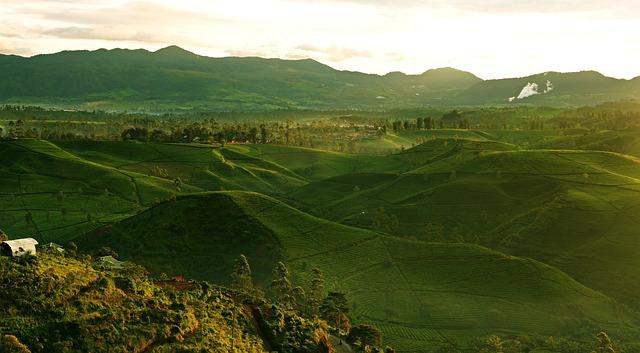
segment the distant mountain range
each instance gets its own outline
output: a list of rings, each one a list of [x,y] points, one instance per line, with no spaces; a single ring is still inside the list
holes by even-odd
[[[200,56],[175,46],[171,46],[154,52],[122,49],[87,51],[65,51],[54,54],[40,55],[27,58],[13,55],[0,55],[0,103],[34,104],[73,108],[131,109],[148,110],[190,109],[219,110],[312,109],[383,109],[432,105],[496,105],[519,104],[574,106],[614,100],[640,98],[640,77],[630,80],[614,79],[593,71],[570,73],[549,72],[527,77],[484,81],[471,73],[449,68],[429,70],[419,75],[408,75],[396,71],[382,76],[348,71],[339,71],[311,59],[297,60],[269,59],[253,57],[235,57],[215,58]]]

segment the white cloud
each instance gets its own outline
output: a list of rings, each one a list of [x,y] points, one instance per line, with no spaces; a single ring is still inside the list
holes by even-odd
[[[201,54],[213,56],[244,55],[290,58],[310,57],[340,69],[380,73],[392,71],[420,73],[430,68],[451,66],[472,72],[483,78],[518,77],[545,71],[597,70],[611,76],[629,78],[640,74],[640,20],[640,2],[620,0],[613,3],[602,0],[543,0],[536,2],[497,0],[478,1],[464,0],[230,0],[145,0],[3,0],[0,9],[0,52],[21,54],[48,53],[68,49],[91,49],[121,47],[155,49],[172,43]]]

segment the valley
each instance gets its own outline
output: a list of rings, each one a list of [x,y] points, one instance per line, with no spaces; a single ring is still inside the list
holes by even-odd
[[[29,139],[0,141],[2,182],[0,219],[5,233],[36,237],[42,242],[73,243],[90,254],[108,246],[124,259],[144,266],[152,272],[226,284],[235,259],[243,253],[250,260],[256,285],[268,288],[272,267],[280,260],[290,268],[292,284],[308,283],[312,267],[324,271],[328,290],[344,292],[351,303],[350,318],[379,327],[386,343],[403,352],[426,352],[452,343],[469,348],[478,338],[490,335],[549,337],[556,336],[586,341],[592,330],[605,329],[621,338],[634,336],[640,328],[637,297],[640,291],[635,270],[638,246],[636,209],[640,206],[640,165],[632,144],[620,144],[617,152],[563,148],[563,138],[551,130],[544,133],[538,131],[420,130],[400,132],[389,138],[426,141],[406,149],[384,154],[358,154],[276,144],[232,144],[221,146],[193,143],[159,143],[128,141],[48,141]],[[608,133],[590,136],[597,145]]]

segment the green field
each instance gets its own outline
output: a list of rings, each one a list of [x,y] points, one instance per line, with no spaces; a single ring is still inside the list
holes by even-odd
[[[478,335],[493,333],[556,335],[568,334],[585,327],[604,327],[625,332],[636,319],[632,313],[613,300],[580,284],[556,269],[533,260],[510,256],[475,245],[415,242],[345,226],[310,216],[263,195],[244,192],[219,192],[180,197],[136,216],[78,239],[79,247],[94,250],[106,244],[113,247],[125,257],[152,269],[202,279],[226,280],[225,274],[231,272],[233,259],[243,253],[253,260],[257,278],[264,286],[268,281],[268,271],[277,260],[284,261],[294,273],[293,284],[305,284],[311,268],[318,267],[324,271],[332,289],[344,291],[352,302],[352,318],[360,322],[370,322],[381,328],[387,341],[403,352],[422,351],[438,345],[442,336],[453,337],[464,343],[471,331]]]
[[[272,144],[229,144],[222,148],[203,144],[171,144],[112,141],[68,141],[55,143],[30,139],[0,141],[0,227],[13,238],[33,236],[42,242],[77,242],[82,251],[93,251],[105,245],[116,249],[122,258],[144,265],[152,272],[227,283],[232,261],[243,252],[251,261],[256,281],[267,288],[274,263],[282,260],[290,267],[294,284],[306,284],[312,267],[319,267],[326,273],[328,289],[346,292],[350,301],[352,321],[373,323],[382,330],[385,340],[402,352],[427,352],[452,339],[468,349],[478,339],[488,335],[545,337],[554,335],[584,341],[603,328],[626,342],[640,331],[640,291],[638,226],[640,201],[640,160],[635,156],[636,136],[632,131],[566,136],[553,131],[523,131],[433,130],[389,134],[380,139],[358,142],[358,154]]]

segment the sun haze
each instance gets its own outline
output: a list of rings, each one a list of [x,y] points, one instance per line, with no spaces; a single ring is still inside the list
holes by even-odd
[[[568,71],[595,70],[616,78],[632,78],[640,74],[636,63],[640,61],[640,5],[635,1],[527,1],[488,0],[481,3],[467,0],[442,1],[436,0],[304,0],[168,1],[94,0],[90,1],[46,0],[26,1],[4,0],[0,12],[0,53],[28,56],[73,49],[124,48],[144,48],[152,50],[174,44],[202,55],[213,56],[252,56],[289,58],[313,58],[336,68],[382,74],[392,71],[420,73],[430,68],[450,66],[469,71],[485,79],[522,76],[547,71]]]

